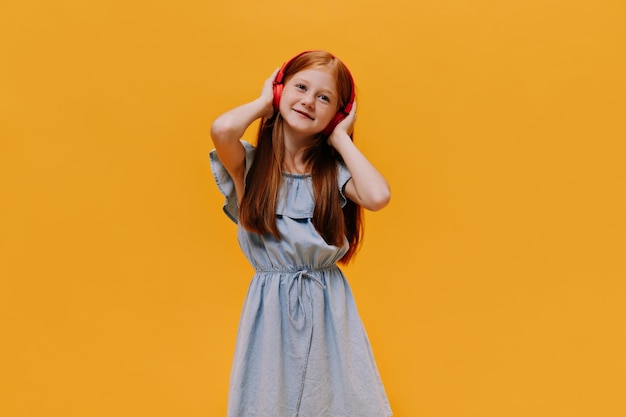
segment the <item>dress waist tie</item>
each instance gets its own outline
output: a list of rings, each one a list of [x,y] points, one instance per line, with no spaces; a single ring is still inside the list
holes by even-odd
[[[312,275],[307,269],[297,271],[288,288],[288,315],[293,325],[298,329],[302,329],[306,323],[306,312],[303,300],[303,283],[304,279],[309,279],[324,290],[327,288],[322,281],[317,277]],[[307,294],[310,304],[310,324],[308,332],[307,348],[305,355],[301,378],[299,393],[295,409],[296,417],[298,417],[304,389],[309,358],[310,357],[313,335],[313,301],[311,296],[310,287],[307,287]],[[297,300],[295,313],[292,316],[291,309],[291,300],[294,284],[296,287]],[[298,312],[299,308],[302,313],[302,318],[299,323],[294,317]]]
[[[303,283],[304,279],[309,279],[325,291],[326,287],[322,281],[317,277],[311,274],[307,269],[303,269],[296,272],[288,287],[288,314],[291,321],[294,326],[300,330],[305,323],[306,313],[303,298]],[[295,303],[295,310],[292,315],[292,304],[291,300],[293,296],[294,285],[297,298],[297,303]],[[298,315],[298,310],[302,310],[302,317],[299,321],[296,316]],[[312,304],[310,290],[308,290],[308,296]]]

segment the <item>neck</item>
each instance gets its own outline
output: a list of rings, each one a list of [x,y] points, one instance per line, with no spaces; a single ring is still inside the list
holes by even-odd
[[[315,136],[299,137],[289,134],[286,129],[284,132],[284,157],[282,162],[283,166],[282,168],[286,171],[294,173],[304,173],[308,171],[308,166],[304,158],[307,149],[308,149],[314,144]]]

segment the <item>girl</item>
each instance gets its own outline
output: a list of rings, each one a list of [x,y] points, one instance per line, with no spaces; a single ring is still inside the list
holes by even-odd
[[[238,240],[243,251],[255,269],[242,312],[230,382],[228,417],[389,417],[391,412],[369,343],[348,284],[336,262],[346,263],[354,256],[361,237],[361,209],[378,210],[389,204],[390,192],[387,182],[354,145],[351,136],[356,114],[353,80],[345,64],[325,51],[306,51],[294,57],[266,81],[259,98],[226,112],[214,121],[210,132],[216,149],[210,153],[211,167],[219,189],[226,198],[223,211],[238,225]],[[240,138],[255,119],[261,119],[256,148]]]

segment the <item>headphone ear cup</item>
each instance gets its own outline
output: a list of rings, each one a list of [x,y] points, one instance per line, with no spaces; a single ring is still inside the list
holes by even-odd
[[[350,96],[349,100],[345,107],[339,110],[327,126],[322,133],[325,135],[330,135],[333,131],[336,126],[349,115],[351,111],[354,104],[355,96],[355,88],[353,79],[351,74],[349,73],[351,88]]]
[[[340,110],[333,118],[329,123],[322,133],[325,135],[330,135],[333,131],[336,126],[344,119],[348,116]]]
[[[273,85],[273,108],[275,112],[278,112],[279,108],[280,100],[282,93],[284,84],[280,83],[276,83],[276,81]]]

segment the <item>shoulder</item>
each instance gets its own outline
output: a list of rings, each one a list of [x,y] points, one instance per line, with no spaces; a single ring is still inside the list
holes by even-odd
[[[347,182],[352,176],[349,170],[346,165],[341,159],[337,159],[337,174],[338,182],[340,186],[340,188],[343,188]]]
[[[250,143],[244,140],[239,141],[241,142],[244,147],[245,152],[246,156],[245,158],[246,160],[246,172],[248,171],[250,166],[254,159],[254,156],[256,151],[256,147]]]
[[[244,140],[240,140],[240,141],[244,147],[244,148],[247,152],[250,151],[254,152],[256,149],[256,147],[250,143]]]
[[[352,177],[351,173],[345,164],[341,159],[337,159],[337,179],[338,187],[341,199],[341,206],[344,207],[347,202],[347,198],[345,194],[345,189],[348,182]]]
[[[235,222],[239,221],[238,220],[237,186],[241,188],[242,184],[238,184],[233,178],[220,159],[214,148],[209,154],[210,166],[215,181],[220,191],[225,198],[225,202],[223,206],[223,210],[229,218]],[[251,144],[245,141],[241,140],[245,153],[245,173],[247,173],[253,161],[256,148]]]

